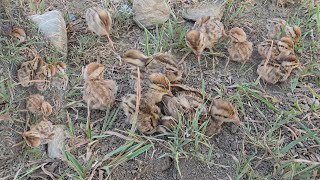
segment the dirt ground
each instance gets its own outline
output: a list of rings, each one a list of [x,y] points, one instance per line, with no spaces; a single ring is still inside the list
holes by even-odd
[[[243,27],[249,39],[254,45],[254,51],[250,63],[242,64],[231,62],[227,65],[227,50],[225,41],[218,43],[214,51],[224,55],[217,57],[215,70],[213,74],[212,54],[205,53],[202,59],[208,61],[207,68],[203,63],[205,91],[212,96],[219,96],[230,100],[237,107],[243,125],[225,124],[221,133],[208,140],[213,152],[202,146],[198,151],[189,150],[194,146],[189,145],[182,147],[188,154],[181,153],[178,163],[172,158],[162,155],[172,153],[162,142],[170,139],[161,136],[158,141],[141,135],[137,138],[153,146],[140,155],[116,165],[109,174],[105,172],[103,178],[127,180],[132,179],[191,179],[320,179],[320,137],[319,133],[320,121],[320,85],[319,44],[320,20],[310,18],[314,14],[319,14],[320,5],[313,9],[309,3],[289,3],[283,7],[277,6],[275,1],[256,1],[254,5],[243,6],[242,1],[229,0],[222,19],[226,30],[236,27]],[[68,91],[53,89],[41,93],[54,106],[54,113],[49,118],[55,124],[63,124],[75,131],[69,143],[80,146],[70,148],[70,153],[76,157],[84,168],[86,179],[100,179],[101,166],[94,170],[94,162],[101,160],[104,156],[126,143],[125,139],[114,136],[89,140],[86,136],[86,124],[87,110],[82,98],[83,81],[80,75],[84,66],[91,62],[99,62],[106,66],[105,78],[115,80],[119,87],[115,109],[120,106],[120,100],[123,95],[135,92],[126,65],[119,64],[119,56],[133,47],[144,51],[146,46],[146,32],[134,23],[131,16],[124,18],[119,11],[125,4],[132,6],[130,2],[111,3],[110,10],[113,15],[114,24],[111,36],[117,49],[117,54],[112,51],[107,39],[86,31],[86,25],[84,15],[86,8],[101,5],[100,1],[73,0],[67,1],[63,0],[47,1],[41,6],[43,11],[58,9],[63,13],[68,24],[68,55],[66,59],[61,59],[26,16],[32,14],[32,1],[21,0],[14,2],[4,0],[0,5],[0,115],[0,179],[51,179],[76,179],[73,166],[66,161],[54,160],[47,157],[44,146],[37,148],[28,147],[21,136],[38,118],[25,110],[25,97],[38,91],[34,87],[23,88],[17,84],[16,72],[22,62],[29,60],[31,56],[25,47],[34,47],[42,58],[47,62],[61,60],[67,63],[69,82]],[[302,66],[301,70],[297,71],[285,82],[274,85],[267,84],[260,80],[255,83],[258,77],[256,70],[262,60],[257,51],[257,45],[267,36],[265,26],[267,18],[282,18],[293,24],[299,25],[302,29],[303,35],[295,50]],[[187,73],[181,82],[201,90],[202,84],[195,55],[191,53],[186,59]],[[167,39],[161,41],[162,52],[170,50],[179,61],[188,50],[183,39],[182,43],[176,39]],[[177,36],[183,31],[191,28],[193,23],[181,18],[183,8],[190,5],[173,1],[171,5],[177,19],[176,30]],[[106,112],[95,110],[91,112],[93,135],[106,135],[101,130],[107,117]],[[109,130],[123,133],[130,130],[130,125],[126,124],[123,112],[120,108]],[[27,35],[27,42],[16,46],[8,34],[12,27],[23,27]],[[157,43],[150,38],[150,48],[154,51]],[[155,37],[158,30],[149,30]],[[166,33],[166,23],[163,28]]]

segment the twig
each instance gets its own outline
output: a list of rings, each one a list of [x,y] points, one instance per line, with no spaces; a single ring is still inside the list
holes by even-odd
[[[188,52],[185,54],[184,55],[179,62],[178,65],[182,64],[185,60],[186,58],[190,53],[191,52]]]
[[[111,135],[113,135],[126,140],[128,141],[132,141],[133,140],[137,142],[140,142],[135,139],[124,135],[113,131],[107,131],[104,133]]]

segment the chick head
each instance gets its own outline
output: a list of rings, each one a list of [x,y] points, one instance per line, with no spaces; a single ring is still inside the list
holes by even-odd
[[[173,95],[171,91],[171,87],[170,82],[166,76],[160,73],[154,73],[150,75],[149,78],[151,82],[150,88],[154,91],[159,95],[162,97],[164,95],[174,96]]]
[[[36,131],[27,131],[23,133],[22,136],[25,140],[28,145],[32,147],[36,147],[40,146],[41,142],[41,138],[40,140],[41,136],[40,133]]]
[[[186,43],[189,48],[191,48],[194,53],[199,57],[206,47],[204,36],[203,34],[198,31],[194,30],[190,30],[186,35]]]
[[[294,27],[288,26],[286,29],[286,35],[293,38],[294,42],[298,42],[302,34],[301,29],[299,26],[292,26]]]
[[[243,30],[242,28],[236,27],[234,28],[232,28],[228,33],[231,38],[232,41],[235,42],[245,42],[247,39],[246,34]]]
[[[104,67],[104,65],[97,63],[91,63],[87,65],[84,71],[84,80],[96,80],[103,79]]]
[[[236,109],[230,102],[221,99],[217,99],[213,101],[213,105],[211,108],[211,116],[216,120],[222,122],[231,122],[235,123],[239,125],[241,124],[241,122],[239,118],[238,113]]]
[[[294,46],[294,42],[290,39],[292,38],[287,37],[283,37],[279,40],[281,41],[278,41],[277,45],[279,50],[281,54],[286,55],[288,55],[292,53],[293,51]]]
[[[53,63],[53,64],[59,72],[65,72],[66,68],[66,64],[64,62],[58,61],[56,62]]]

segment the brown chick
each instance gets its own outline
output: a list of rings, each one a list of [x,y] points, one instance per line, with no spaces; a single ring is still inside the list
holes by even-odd
[[[51,80],[54,75],[55,75],[57,70],[55,66],[50,64],[45,64],[44,66],[40,67],[38,71],[37,71],[35,76],[35,80],[37,80],[37,82],[35,82],[35,86],[39,91],[43,91],[47,90],[50,86],[51,84]]]
[[[289,55],[287,56],[280,56],[277,58],[277,62],[279,62],[284,70],[287,72],[288,76],[290,75],[293,70],[298,68],[302,65],[299,63],[299,59],[294,55]]]
[[[272,44],[272,40],[267,40],[263,42],[258,45],[258,52],[262,57],[263,58],[267,58],[268,56],[269,51],[272,45],[271,55],[270,58],[272,60],[276,58],[278,56],[294,54],[294,49],[293,51],[294,45],[294,44],[292,40],[290,38],[286,37],[282,37],[279,41],[275,41],[274,40],[273,45]]]
[[[103,78],[104,66],[101,64],[95,63],[91,63],[86,66],[86,67],[84,71],[84,81],[85,79],[83,98],[88,105],[90,109],[95,109],[104,110],[110,107],[114,102],[116,97],[117,89],[117,85],[115,81],[111,80],[104,80]]]
[[[236,28],[232,28],[228,33],[228,34],[231,38],[231,42],[229,45],[228,50],[230,57],[231,60],[239,62],[245,62],[249,61],[252,54],[253,49],[252,45],[253,45],[251,42],[247,41],[246,34],[243,30],[242,28],[234,27]]]
[[[129,64],[136,67],[140,67],[140,71],[144,74],[148,74],[157,73],[161,72],[162,73],[168,78],[170,82],[174,82],[178,81],[182,79],[182,71],[181,69],[178,65],[176,60],[174,56],[169,53],[159,53],[149,57],[146,56],[141,52],[139,50],[131,49],[126,52],[123,57],[124,61]],[[137,73],[135,72],[136,68],[132,69],[134,70],[132,74],[133,78],[137,78]],[[142,77],[143,79],[143,74]]]
[[[20,83],[23,87],[28,87],[34,84],[35,83],[31,82],[35,78],[35,74],[41,66],[42,67],[45,63],[42,59],[38,58],[33,59],[35,60],[27,61],[22,63],[19,70],[17,72],[17,76]]]
[[[280,18],[271,18],[273,19],[268,19],[267,22],[266,26],[268,33],[268,37],[272,39],[274,38],[278,39],[280,36],[282,32],[281,32],[286,25],[286,21]]]
[[[213,48],[215,43],[223,36],[227,36],[225,32],[223,24],[219,21],[212,17],[208,16],[203,16],[196,21],[191,31],[187,32],[186,37],[186,43],[188,47],[192,49],[193,52],[197,55],[199,64],[200,64],[200,57],[205,48]]]
[[[10,34],[11,37],[19,44],[25,41],[26,39],[26,34],[24,30],[24,29],[16,27],[14,28],[13,28]]]
[[[280,18],[272,18],[274,19],[269,19],[268,18],[266,27],[268,31],[268,37],[272,39],[273,38],[279,39],[280,38],[284,36],[290,37],[295,43],[297,43],[301,37],[302,34],[301,29],[300,27],[295,25],[293,26],[287,25],[287,22],[284,20]]]
[[[88,8],[86,12],[86,20],[88,27],[89,30],[101,36],[102,36],[106,35],[113,49],[115,50],[113,43],[113,42],[110,37],[111,30],[112,26],[112,21],[110,13],[106,10],[103,10],[99,8]]]
[[[160,108],[156,105],[147,101],[146,99],[141,99],[140,101],[138,117],[137,118],[137,125],[136,123],[137,128],[141,133],[148,134],[152,134],[156,132],[159,124],[160,114]],[[134,119],[135,110],[136,102],[136,95],[130,94],[128,94],[122,98],[122,107],[127,118],[126,122],[132,124]]]
[[[167,95],[171,96],[172,94],[169,80],[162,74],[151,74],[149,77],[150,81],[149,90],[144,94],[140,101],[138,116],[137,121],[137,129],[141,132],[147,134],[152,134],[159,131],[158,127],[160,116],[160,108],[155,104],[161,101],[163,96]],[[128,94],[122,98],[122,103],[121,105],[127,118],[127,122],[131,124],[133,123],[136,104],[137,96],[132,94]]]
[[[300,39],[302,35],[301,29],[300,27],[295,25],[296,26],[291,27],[293,26],[287,26],[285,30],[286,36],[287,36],[293,39],[293,40],[296,44]]]
[[[54,134],[54,130],[53,126],[51,122],[47,120],[42,120],[37,124],[33,125],[30,130],[23,133],[22,135],[23,137],[26,141],[29,146],[33,147],[37,147],[41,145],[42,144],[46,144],[50,141],[51,141]]]
[[[36,95],[31,95],[27,98],[26,107],[30,112],[37,114],[41,114],[47,117],[48,116],[52,114],[52,106],[48,102],[44,100],[44,97],[38,94],[34,94]]]
[[[206,130],[206,135],[211,136],[220,133],[223,123],[228,122],[236,123],[236,124],[240,125],[241,123],[240,119],[239,118],[237,109],[229,102],[225,100],[220,99],[216,99],[212,101],[211,111],[210,109],[212,120],[209,124]]]
[[[53,77],[51,82],[52,86],[62,90],[66,90],[68,85],[68,77],[66,73],[66,64],[64,62],[58,61],[59,62],[54,62],[52,65],[56,67],[57,71],[54,77]]]
[[[173,96],[171,90],[171,85],[169,80],[162,74],[158,73],[154,73],[149,76],[150,83],[148,92],[145,95],[146,99],[151,103],[157,103],[161,101],[163,96],[166,95]]]
[[[174,97],[169,97],[167,96],[163,97],[162,104],[163,102],[163,108],[165,115],[170,116],[171,116],[176,119],[178,119],[182,116],[186,116],[190,118],[194,113],[194,112],[200,108],[202,108],[202,110],[201,115],[202,115],[201,119],[206,118],[208,114],[207,107],[205,104],[205,99],[206,99],[199,90],[189,87],[185,85],[177,84],[172,85],[172,86]]]
[[[281,82],[286,80],[288,76],[286,71],[281,66],[281,65],[275,62],[269,61],[266,65],[265,62],[267,60],[265,60],[261,62],[262,63],[258,66],[257,71],[258,75],[262,78],[261,79],[268,83],[275,84],[278,82]]]

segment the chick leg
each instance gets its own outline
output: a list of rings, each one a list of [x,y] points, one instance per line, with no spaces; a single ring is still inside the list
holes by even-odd
[[[213,54],[212,61],[212,70],[214,74],[215,72],[215,57],[214,53],[212,49],[210,49],[210,53]]]
[[[112,48],[115,52],[115,49],[112,39],[111,39],[109,34],[107,34],[108,42],[109,40],[111,47],[112,45]]]
[[[201,66],[201,61],[200,63],[201,58],[201,54],[198,54],[197,57],[198,65],[200,69],[201,75],[203,72]]]

